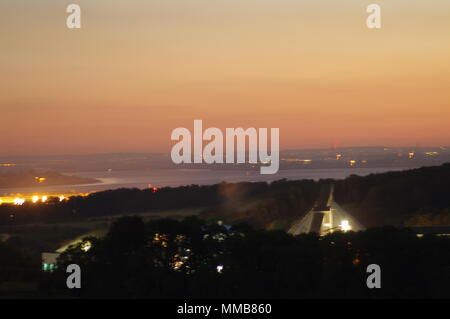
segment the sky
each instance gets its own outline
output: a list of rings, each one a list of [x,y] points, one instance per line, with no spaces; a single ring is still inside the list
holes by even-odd
[[[373,0],[369,1],[353,0],[163,0],[0,0],[0,156],[122,152],[168,152],[174,144],[170,139],[171,131],[179,126],[193,130],[193,120],[202,119],[204,127],[255,127],[280,128],[280,149],[319,148],[334,146],[441,146],[450,144],[450,2],[446,0]],[[81,6],[82,29],[71,30],[66,27],[66,8],[72,2]],[[366,8],[371,2],[381,5],[382,29],[368,29]]]

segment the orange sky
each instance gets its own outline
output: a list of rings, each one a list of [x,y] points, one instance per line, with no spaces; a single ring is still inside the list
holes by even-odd
[[[133,151],[169,151],[174,143],[169,139],[172,129],[182,126],[192,129],[193,119],[202,119],[204,127],[280,127],[280,149],[328,147],[334,143],[344,146],[369,145],[450,145],[450,2],[446,0],[422,1],[398,1],[266,0],[152,0],[95,0],[76,0],[82,9],[82,30],[68,30],[65,25],[67,1],[53,0],[31,1],[23,0],[3,0],[0,15],[0,82],[0,155],[85,153]],[[365,7],[373,2],[382,6],[382,28],[378,30],[367,29]]]

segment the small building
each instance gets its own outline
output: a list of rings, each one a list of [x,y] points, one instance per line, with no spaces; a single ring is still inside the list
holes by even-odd
[[[57,262],[57,258],[70,247],[77,244],[82,243],[81,247],[82,251],[86,252],[92,247],[92,243],[88,240],[83,240],[87,237],[96,237],[101,238],[107,233],[107,229],[99,229],[89,232],[77,237],[74,239],[69,241],[64,245],[59,248],[54,252],[45,252],[41,253],[42,267],[43,272],[53,272],[56,267]]]
[[[56,267],[57,263],[57,258],[59,257],[60,253],[55,253],[43,252],[45,253],[41,253],[42,266],[42,270],[45,272],[53,272]]]

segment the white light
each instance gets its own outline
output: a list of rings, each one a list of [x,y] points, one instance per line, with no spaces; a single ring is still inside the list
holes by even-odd
[[[81,247],[82,251],[87,252],[92,246],[92,245],[90,241],[84,241],[86,242],[82,243]]]
[[[42,200],[40,201],[45,202],[46,202],[48,198],[47,196],[42,196]]]
[[[61,195],[60,197],[59,195],[59,200],[60,202],[64,200],[65,200],[65,196]]]
[[[223,269],[223,265],[217,265],[216,269],[218,273],[221,273]]]
[[[15,198],[14,201],[14,205],[23,205],[25,203],[25,199],[21,198]]]
[[[35,203],[39,200],[39,196],[33,196],[32,198],[32,202]]]
[[[349,224],[349,221],[347,220],[342,220],[341,223],[341,225],[340,225],[343,231],[345,232],[350,230],[351,228]]]

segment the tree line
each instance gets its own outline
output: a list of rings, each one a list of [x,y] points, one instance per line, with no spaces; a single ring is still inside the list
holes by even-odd
[[[361,232],[334,233],[321,238],[314,234],[293,236],[281,231],[254,230],[249,225],[241,224],[231,227],[208,223],[193,216],[182,221],[163,219],[146,223],[138,217],[124,217],[114,223],[105,238],[86,238],[78,244],[71,247],[60,256],[57,270],[42,277],[40,288],[42,296],[90,298],[449,298],[450,238],[427,236],[419,238],[410,230],[391,227],[376,228]],[[70,264],[78,264],[81,270],[81,289],[66,289],[66,267]],[[381,268],[381,289],[369,289],[366,283],[368,275],[366,269],[369,264],[378,264]]]

